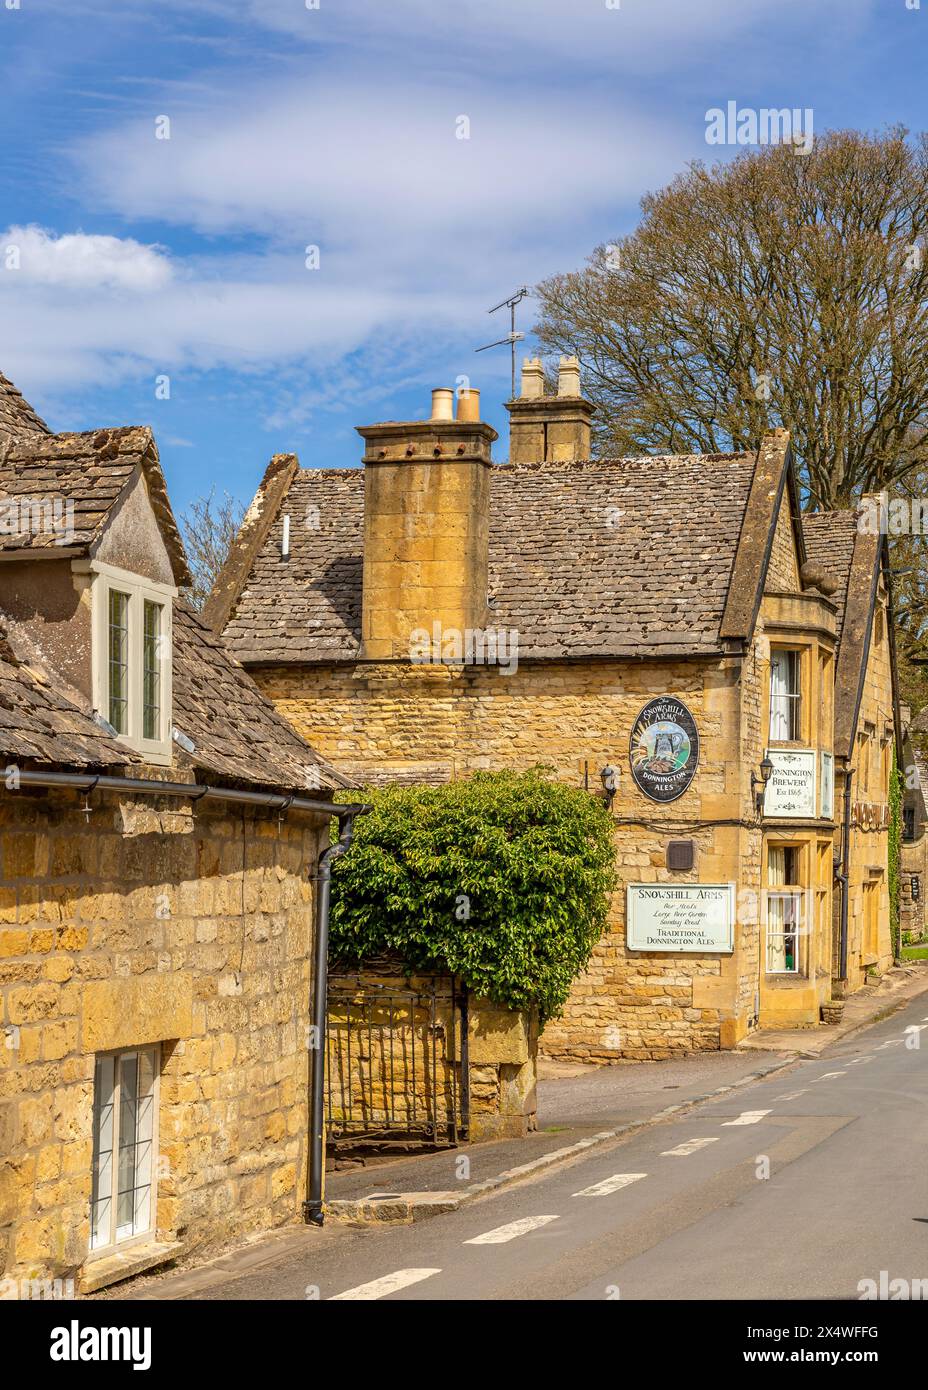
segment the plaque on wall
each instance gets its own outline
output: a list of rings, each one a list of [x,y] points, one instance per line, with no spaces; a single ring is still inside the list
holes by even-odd
[[[733,949],[735,884],[692,884],[627,884],[626,919],[626,946],[633,950],[685,953],[719,952],[730,953]]]
[[[654,801],[664,803],[674,801],[687,790],[696,772],[699,752],[699,738],[695,722],[688,708],[679,700],[669,695],[652,700],[641,710],[631,734],[629,756],[631,772],[636,785],[643,794]]]
[[[763,811],[764,817],[815,819],[817,815],[816,800],[816,751],[811,749],[790,750],[784,749],[769,749],[767,755],[773,764],[773,771],[765,790]]]

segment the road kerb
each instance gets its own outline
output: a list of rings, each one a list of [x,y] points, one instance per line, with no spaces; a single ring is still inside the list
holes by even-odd
[[[459,1192],[417,1192],[378,1194],[355,1200],[336,1199],[325,1204],[326,1217],[336,1222],[355,1225],[408,1224],[459,1209],[471,1202],[532,1179],[546,1170],[564,1166],[590,1151],[649,1128],[670,1118],[684,1113],[703,1103],[773,1075],[794,1065],[800,1058],[795,1054],[768,1068],[749,1074],[730,1084],[667,1107],[645,1119],[631,1122],[603,1131],[564,1148],[555,1150],[482,1181],[468,1185]]]

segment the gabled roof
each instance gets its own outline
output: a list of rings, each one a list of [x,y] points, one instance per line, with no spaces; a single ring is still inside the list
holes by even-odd
[[[520,660],[595,657],[663,657],[713,655],[724,650],[720,633],[758,460],[754,452],[492,466],[490,475],[489,624],[518,630]],[[362,468],[336,470],[295,470],[272,504],[262,497],[260,528],[244,528],[217,586],[207,615],[220,623],[236,655],[247,664],[356,660],[360,647],[364,488]],[[763,514],[765,539],[776,519],[765,483]],[[290,559],[281,559],[282,515],[290,518]],[[762,576],[763,550],[749,560],[752,575]],[[781,471],[787,467],[785,444],[778,440],[774,448]],[[738,634],[732,624],[733,639],[749,637],[750,625]]]
[[[762,440],[743,513],[733,570],[720,626],[720,638],[729,642],[745,643],[753,633],[767,583],[769,563],[783,504],[786,503],[800,575],[805,561],[805,543],[801,527],[799,494],[792,466],[788,431],[776,428]]]
[[[834,511],[803,514],[802,521],[807,553],[810,565],[827,573],[837,586],[830,597],[837,606],[836,629],[839,643],[844,622],[847,594],[857,535],[857,516],[853,508]]]
[[[73,537],[49,526],[34,524],[10,534],[7,519],[0,529],[0,550],[7,552],[27,551],[34,552],[82,554],[89,552],[102,535],[112,512],[139,469],[144,475],[151,500],[171,561],[177,585],[191,582],[185,552],[170,504],[152,432],[148,427],[121,427],[83,432],[37,435],[13,439],[5,454],[0,456],[0,508],[9,513],[11,500],[18,503],[21,523],[26,501],[33,512],[57,501],[74,505]]]
[[[174,725],[194,743],[193,754],[174,744],[175,769],[210,774],[226,781],[302,793],[330,791],[349,784],[305,742],[262,695],[246,672],[182,599],[174,606]],[[66,687],[18,627],[0,613],[0,759],[76,770],[139,766],[145,760],[107,733],[94,719],[90,705],[80,693]]]
[[[194,741],[194,754],[178,754],[188,764],[226,778],[298,791],[331,790],[351,784],[320,758],[264,696],[221,639],[215,635],[183,599],[174,605],[173,725]]]
[[[11,439],[40,437],[50,433],[48,426],[36,413],[19,391],[4,375],[0,372],[0,458]]]
[[[858,510],[849,508],[826,513],[811,513],[803,516],[803,528],[810,560],[832,576],[838,586],[832,597],[837,605],[838,653],[835,674],[835,752],[838,757],[852,757],[866,674],[881,567],[886,561],[886,543],[884,535],[858,524]],[[893,662],[893,682],[897,676]]]

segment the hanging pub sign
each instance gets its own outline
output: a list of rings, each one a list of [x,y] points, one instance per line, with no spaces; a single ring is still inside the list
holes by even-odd
[[[699,738],[695,722],[688,708],[679,700],[669,695],[651,700],[640,712],[630,736],[630,765],[633,778],[640,791],[654,801],[664,803],[674,801],[686,791],[693,779],[698,764]]]

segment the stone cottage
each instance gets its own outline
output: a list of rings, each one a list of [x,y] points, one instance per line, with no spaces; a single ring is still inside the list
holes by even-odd
[[[556,395],[547,395],[540,361],[526,361],[520,397],[512,401],[509,463],[492,462],[495,431],[479,418],[479,395],[434,391],[431,419],[362,426],[363,468],[302,469],[293,455],[272,459],[205,614],[287,720],[360,784],[462,777],[479,768],[551,766],[556,776],[610,798],[620,882],[610,925],[560,1018],[548,1023],[541,1044],[552,1055],[613,1060],[667,1056],[688,1049],[732,1047],[756,1026],[815,1026],[823,1008],[892,960],[888,904],[888,782],[897,721],[885,538],[862,531],[853,512],[803,518],[785,431],[776,431],[747,453],[643,458],[590,458],[591,405],[582,395],[577,360],[562,359]]]
[[[331,793],[345,781],[292,729],[180,595],[190,576],[151,434],[146,428],[52,434],[4,378],[0,378],[0,1282],[5,1290],[37,1277],[72,1279],[85,1291],[240,1232],[298,1219],[307,1184],[313,883],[331,822]]]

